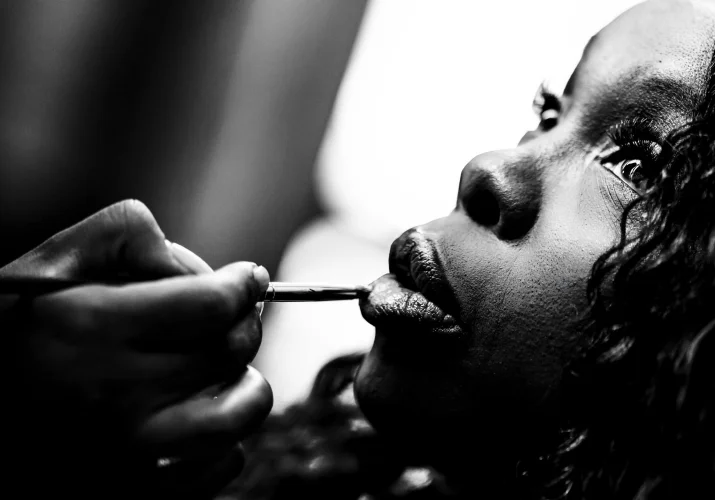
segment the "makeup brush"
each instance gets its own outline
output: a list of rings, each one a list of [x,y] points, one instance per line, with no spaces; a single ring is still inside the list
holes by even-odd
[[[371,287],[363,285],[350,285],[319,283],[270,282],[262,302],[303,302],[349,300],[359,298],[370,293]],[[124,282],[78,280],[48,277],[16,276],[5,276],[0,278],[0,296],[9,294],[35,296],[55,292],[69,288],[94,284],[105,285],[122,285]]]

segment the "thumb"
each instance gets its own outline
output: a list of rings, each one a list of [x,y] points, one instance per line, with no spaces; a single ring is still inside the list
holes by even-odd
[[[110,206],[52,237],[38,247],[8,266],[3,271],[8,273],[19,272],[23,274],[53,276],[80,279],[123,276],[129,278],[158,278],[186,274],[197,274],[210,271],[210,267],[193,253],[179,245],[168,242],[151,212],[144,204],[136,200],[126,200]],[[23,269],[12,269],[19,266]]]

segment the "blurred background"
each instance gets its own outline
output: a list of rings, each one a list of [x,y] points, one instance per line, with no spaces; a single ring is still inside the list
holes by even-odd
[[[512,147],[537,121],[531,110],[532,97],[543,79],[558,91],[563,87],[589,37],[635,0],[505,0],[497,3],[468,0],[7,0],[0,2],[0,267],[56,232],[113,202],[134,197],[147,203],[169,239],[189,247],[215,268],[235,260],[250,260],[268,267],[274,280],[367,283],[387,271],[387,254],[391,241],[405,229],[443,215],[453,208],[460,170],[475,155],[487,150]],[[264,312],[264,342],[255,364],[273,385],[276,412],[305,394],[318,368],[335,355],[370,348],[372,332],[354,303],[269,304]]]

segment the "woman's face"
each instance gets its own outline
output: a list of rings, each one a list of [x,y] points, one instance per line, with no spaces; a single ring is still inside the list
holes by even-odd
[[[579,330],[575,323],[586,306],[586,283],[594,261],[618,240],[620,219],[625,206],[632,201],[666,134],[689,119],[704,94],[715,35],[715,4],[703,1],[651,1],[626,12],[591,40],[562,97],[543,95],[540,128],[527,133],[516,148],[478,155],[462,170],[456,209],[448,216],[408,231],[394,242],[390,257],[391,274],[378,279],[370,296],[361,303],[363,316],[376,327],[375,344],[357,375],[356,394],[363,410],[377,428],[428,450],[433,459],[450,466],[462,447],[467,454],[497,449],[515,453],[532,441],[536,431],[558,414],[558,392],[561,370],[579,349]],[[628,227],[637,230],[641,214],[635,213]]]

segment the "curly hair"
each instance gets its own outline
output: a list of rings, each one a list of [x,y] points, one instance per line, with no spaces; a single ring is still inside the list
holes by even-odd
[[[588,285],[589,306],[585,331],[589,344],[584,353],[572,362],[563,375],[563,413],[566,417],[563,436],[555,450],[536,461],[529,478],[542,499],[614,499],[715,498],[715,65],[715,54],[710,65],[707,95],[688,124],[670,134],[661,156],[661,164],[643,196],[629,205],[622,217],[620,243],[596,261]],[[628,230],[637,213],[644,227],[636,232]]]

